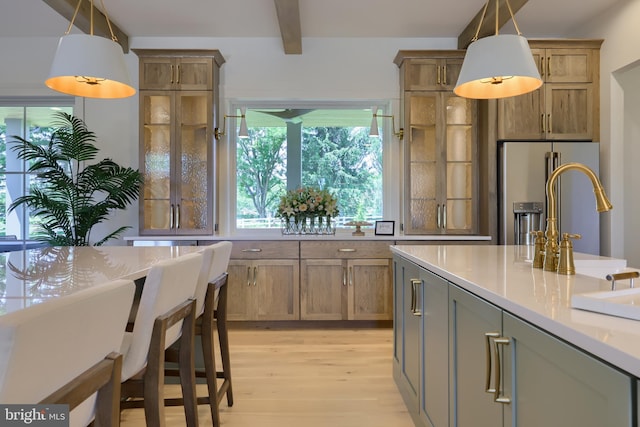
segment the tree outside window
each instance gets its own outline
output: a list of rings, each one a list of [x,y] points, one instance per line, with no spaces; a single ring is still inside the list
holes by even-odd
[[[355,219],[372,221],[382,218],[382,142],[380,138],[368,136],[372,115],[371,110],[360,108],[344,109],[314,108],[298,109],[261,109],[248,106],[246,118],[250,138],[236,138],[236,164],[237,170],[236,207],[237,229],[281,227],[279,220],[275,215],[281,196],[288,190],[306,186],[312,186],[328,190],[337,197],[340,211],[337,225]]]

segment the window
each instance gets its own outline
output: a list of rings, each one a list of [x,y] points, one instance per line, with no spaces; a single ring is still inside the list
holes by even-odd
[[[263,107],[247,103],[233,107],[245,107],[249,138],[235,137],[236,189],[235,229],[280,228],[280,220],[274,215],[282,195],[287,191],[305,186],[312,186],[328,190],[337,197],[340,214],[336,221],[338,226],[352,220],[374,221],[383,217],[383,143],[381,138],[368,136],[372,117],[371,105],[349,105],[327,106],[308,104],[296,107],[267,105]]]
[[[9,213],[9,205],[19,197],[25,195],[36,178],[26,172],[28,164],[18,158],[11,148],[14,135],[44,144],[48,143],[53,130],[51,123],[54,111],[63,111],[73,114],[73,108],[74,98],[61,98],[57,98],[35,100],[29,99],[0,99],[0,238],[5,239],[14,239],[24,242],[32,237],[36,219],[31,217],[27,211],[21,207]]]

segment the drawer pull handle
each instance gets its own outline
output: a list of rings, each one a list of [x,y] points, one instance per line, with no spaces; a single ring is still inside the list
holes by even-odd
[[[259,248],[250,248],[248,249],[243,249],[242,252],[247,253],[251,253],[260,252],[263,250]]]
[[[492,358],[491,355],[491,338],[497,338],[501,335],[498,333],[491,332],[485,333],[486,343],[485,349],[486,349],[485,387],[485,391],[488,393],[495,394],[497,388],[492,388],[491,385]]]
[[[338,249],[338,252],[356,252],[356,249],[350,248],[342,248]]]
[[[413,315],[418,317],[422,316],[422,311],[417,306],[418,299],[417,294],[417,290],[418,286],[422,286],[422,281],[419,279],[411,279],[411,311]]]
[[[504,396],[500,390],[501,384],[501,369],[502,365],[500,355],[499,346],[501,345],[505,346],[510,344],[510,338],[499,337],[494,339],[495,357],[495,386],[494,401],[498,403],[507,404],[511,402],[510,398]]]

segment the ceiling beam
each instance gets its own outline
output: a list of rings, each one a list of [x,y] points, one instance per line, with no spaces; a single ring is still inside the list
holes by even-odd
[[[498,27],[501,28],[511,19],[511,16],[505,0],[487,0],[489,4],[486,13],[478,34],[478,38],[481,38],[496,34],[496,16],[495,1],[499,1],[498,23]],[[473,40],[481,20],[484,6],[480,10],[467,26],[460,34],[458,38],[458,49],[466,49]],[[528,0],[508,0],[514,15],[526,4]]]
[[[299,0],[274,0],[285,54],[302,54],[301,31],[299,7]]]
[[[91,33],[91,1],[81,1],[80,8],[73,25],[88,35]],[[69,21],[71,21],[79,0],[42,0],[49,6]],[[98,9],[94,7],[93,34],[111,39],[111,33],[109,29],[105,15]],[[118,43],[122,46],[124,53],[128,53],[129,49],[129,44],[128,35],[125,33],[111,21],[111,27]]]

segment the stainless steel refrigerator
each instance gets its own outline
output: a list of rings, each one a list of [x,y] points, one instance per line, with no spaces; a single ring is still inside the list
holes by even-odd
[[[498,206],[499,218],[498,239],[500,244],[527,244],[517,234],[523,235],[523,224],[531,230],[536,229],[545,230],[547,213],[545,188],[547,179],[553,170],[561,164],[572,162],[584,163],[599,176],[599,143],[593,142],[507,141],[499,141],[498,146]],[[558,209],[557,213],[560,236],[565,232],[582,235],[582,239],[573,241],[575,251],[599,255],[600,251],[599,214],[596,210],[593,188],[587,176],[578,171],[571,170],[564,173],[559,177],[556,198]],[[527,207],[540,205],[542,212],[536,216],[534,209],[527,213]]]

